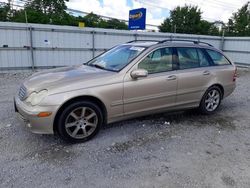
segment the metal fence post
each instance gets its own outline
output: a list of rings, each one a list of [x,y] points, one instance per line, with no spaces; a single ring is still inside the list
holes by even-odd
[[[95,56],[95,31],[92,31],[92,58],[96,57]]]
[[[224,32],[225,32],[223,28],[221,40],[221,44],[220,48],[223,52],[224,48],[224,45],[225,41]]]
[[[134,34],[134,37],[136,42],[137,41],[138,35],[137,33]],[[137,31],[136,31],[137,32]]]
[[[32,71],[34,71],[35,66],[34,59],[33,44],[33,35],[32,31],[33,29],[30,25],[29,29],[30,41],[30,45],[31,59],[32,67]]]

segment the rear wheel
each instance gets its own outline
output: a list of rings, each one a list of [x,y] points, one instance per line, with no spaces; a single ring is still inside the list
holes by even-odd
[[[217,110],[220,105],[222,97],[222,93],[220,88],[216,86],[212,86],[207,90],[202,99],[200,105],[200,111],[204,114],[212,114]]]
[[[71,142],[82,142],[86,141],[90,139],[98,133],[103,122],[103,117],[101,109],[94,103],[87,101],[78,101],[71,104],[67,107],[64,109],[59,118],[57,127],[60,137],[65,140]]]

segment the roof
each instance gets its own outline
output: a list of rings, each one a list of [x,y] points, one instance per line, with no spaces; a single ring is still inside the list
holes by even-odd
[[[132,44],[136,46],[151,46],[155,45],[168,44],[171,46],[175,46],[192,47],[190,46],[197,47],[210,47],[215,48],[210,44],[205,42],[199,41],[188,40],[174,39],[169,39],[167,40],[158,41],[156,40],[136,40],[127,42],[126,44]]]

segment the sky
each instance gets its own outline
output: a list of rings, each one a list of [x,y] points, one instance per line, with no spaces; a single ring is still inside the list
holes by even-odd
[[[68,8],[76,9],[87,12],[93,12],[101,15],[113,17],[120,19],[128,19],[128,13],[130,9],[138,8],[142,8],[142,7],[147,9],[147,18],[146,20],[147,24],[160,25],[165,18],[169,16],[169,12],[178,5],[182,6],[186,4],[189,5],[196,5],[200,8],[203,13],[202,18],[211,22],[220,20],[226,22],[231,16],[233,12],[235,12],[245,4],[249,0],[70,0],[67,4]]]
[[[169,17],[170,10],[174,9],[177,6],[191,5],[195,5],[199,7],[203,13],[202,18],[211,22],[218,21],[222,21],[226,23],[231,16],[233,12],[235,12],[245,4],[249,0],[70,0],[67,3],[68,8],[74,9],[86,12],[92,12],[97,14],[116,18],[126,20],[128,20],[128,14],[129,10],[137,8],[146,8],[147,12],[146,23],[154,25],[160,25],[166,17]],[[15,3],[22,2],[22,0],[14,0]],[[2,2],[8,0],[0,0]]]

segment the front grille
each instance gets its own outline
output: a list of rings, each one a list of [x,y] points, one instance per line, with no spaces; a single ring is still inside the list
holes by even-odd
[[[27,96],[27,88],[26,90],[25,86],[22,85],[19,90],[18,97],[19,95],[20,100],[24,100]]]

